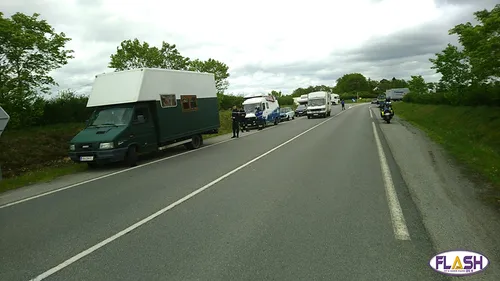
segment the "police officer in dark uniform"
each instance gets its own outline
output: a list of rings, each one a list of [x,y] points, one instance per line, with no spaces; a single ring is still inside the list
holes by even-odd
[[[240,127],[242,133],[246,128],[246,113],[243,108],[241,108],[239,109],[240,117],[239,115],[240,119]]]
[[[239,138],[239,129],[240,117],[240,113],[236,106],[233,106],[232,113],[232,128],[233,134],[232,138]]]

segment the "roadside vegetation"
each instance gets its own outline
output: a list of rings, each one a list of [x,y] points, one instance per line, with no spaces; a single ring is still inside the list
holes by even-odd
[[[430,138],[441,145],[459,162],[466,165],[467,169],[475,174],[479,175],[490,182],[500,193],[500,108],[481,106],[476,107],[466,106],[434,105],[425,105],[410,103],[395,103],[394,107],[397,115],[408,121],[428,134]],[[500,196],[496,198],[500,201]]]
[[[425,131],[435,141],[440,144],[452,155],[470,171],[491,183],[495,188],[491,198],[500,204],[500,54],[499,50],[500,46],[500,4],[490,11],[485,10],[474,13],[478,24],[474,25],[470,23],[460,24],[450,30],[450,34],[458,35],[460,46],[449,45],[434,58],[430,59],[435,70],[443,76],[438,83],[426,83],[421,76],[414,76],[410,82],[410,93],[404,97],[404,103],[394,103],[396,114]]]
[[[84,170],[86,166],[71,163],[67,158],[68,141],[83,127],[91,112],[86,106],[88,96],[67,88],[54,95],[51,89],[58,84],[49,74],[53,71],[65,65],[73,58],[73,51],[66,48],[66,44],[72,39],[65,34],[56,32],[49,23],[41,19],[39,14],[27,15],[18,12],[7,19],[0,11],[0,39],[3,43],[0,49],[0,77],[0,106],[10,115],[11,119],[4,134],[0,138],[0,163],[4,178],[0,183],[0,192],[33,183],[50,180],[62,175]],[[434,68],[443,78],[437,83],[428,83],[419,75],[413,76],[408,81],[398,78],[375,80],[358,73],[346,74],[336,80],[335,86],[319,85],[298,88],[287,94],[272,89],[268,93],[278,98],[280,105],[296,108],[293,98],[315,91],[329,91],[337,94],[349,104],[354,97],[367,102],[391,88],[410,88],[411,93],[405,96],[405,103],[412,103],[411,107],[405,104],[399,105],[402,116],[431,132],[434,124],[447,125],[422,119],[412,111],[436,109],[435,118],[441,118],[438,113],[440,106],[500,106],[500,53],[494,51],[500,44],[498,36],[500,18],[499,14],[500,4],[491,11],[480,11],[475,14],[480,24],[461,24],[453,28],[450,32],[458,35],[463,48],[449,45],[432,60]],[[221,126],[219,135],[229,133],[231,129],[230,108],[243,103],[243,97],[228,93],[229,65],[212,58],[204,61],[183,56],[174,44],[164,42],[158,47],[135,38],[120,42],[115,53],[110,55],[109,72],[145,67],[186,70],[214,73],[218,92]],[[498,122],[482,123],[484,133],[498,131]],[[494,181],[495,175],[486,177]],[[482,157],[480,152],[476,157]]]

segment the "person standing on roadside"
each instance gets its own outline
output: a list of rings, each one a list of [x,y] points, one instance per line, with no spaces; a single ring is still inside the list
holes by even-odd
[[[233,106],[232,113],[232,117],[231,115],[232,121],[232,128],[233,134],[232,138],[239,138],[239,129],[240,117],[240,113],[236,106]]]
[[[239,121],[240,123],[240,127],[242,133],[246,128],[246,120],[245,116],[246,118],[246,113],[242,107],[240,107],[239,111],[240,115],[239,114],[240,119]]]
[[[345,110],[345,102],[342,98],[341,100],[342,110]]]

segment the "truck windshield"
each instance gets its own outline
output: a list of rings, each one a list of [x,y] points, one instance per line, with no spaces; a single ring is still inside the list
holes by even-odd
[[[107,109],[97,110],[94,113],[89,126],[116,126],[125,125],[129,124],[132,116],[133,108],[105,108]]]
[[[254,113],[256,108],[260,106],[260,103],[252,103],[254,104],[249,104],[243,105],[244,111],[247,113]]]
[[[320,106],[325,105],[325,100],[323,99],[310,99],[308,102],[308,106]]]

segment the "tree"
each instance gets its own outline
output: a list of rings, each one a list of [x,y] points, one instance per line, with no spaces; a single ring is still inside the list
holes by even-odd
[[[391,88],[406,88],[408,87],[408,83],[403,79],[396,79],[394,76],[391,81]]]
[[[230,76],[228,72],[229,67],[225,64],[211,58],[206,61],[202,61],[198,59],[191,61],[190,58],[183,57],[177,49],[175,44],[170,44],[166,42],[162,42],[162,47],[158,48],[154,46],[150,46],[147,42],[140,42],[137,38],[133,40],[123,40],[118,48],[116,53],[110,56],[111,60],[109,64],[109,68],[115,68],[115,71],[120,71],[138,68],[158,68],[178,70],[186,70],[202,72],[213,73],[215,77],[216,85],[219,94],[223,94],[229,85],[227,78]]]
[[[387,90],[392,88],[392,86],[391,81],[390,81],[386,79],[382,79],[379,83],[378,87],[381,92],[381,93],[385,93],[386,91]]]
[[[191,71],[196,71],[200,72],[213,73],[215,77],[216,87],[219,94],[223,94],[227,89],[229,85],[228,79],[230,75],[228,71],[229,67],[224,63],[211,58],[207,59],[209,60],[203,61],[197,59],[190,62],[188,69]]]
[[[270,94],[271,95],[277,98],[279,98],[283,96],[282,92],[280,91],[278,91],[272,90]]]
[[[359,73],[349,73],[351,74],[346,74],[341,77],[342,78],[337,79],[336,91],[340,93],[348,93],[365,92],[369,92],[370,90],[370,86],[365,76]]]
[[[459,41],[464,48],[463,54],[469,58],[472,73],[478,78],[478,82],[482,82],[491,77],[500,77],[500,4],[498,4],[490,11],[484,10],[475,12],[474,15],[479,24],[473,25],[469,22],[457,25],[449,31],[450,35],[455,34],[459,36]]]
[[[424,78],[420,75],[416,76],[411,76],[411,80],[408,82],[408,86],[411,93],[416,94],[427,94],[429,91],[429,87],[427,83],[425,82]]]
[[[429,59],[433,65],[430,69],[435,69],[438,73],[442,74],[441,82],[446,86],[448,90],[457,92],[459,88],[462,88],[469,85],[472,81],[471,67],[467,56],[462,52],[454,45],[448,44],[446,48],[441,53],[437,53],[435,59]]]
[[[331,87],[324,85],[319,85],[315,86],[310,86],[306,88],[298,88],[294,90],[290,96],[293,98],[294,97],[300,97],[301,95],[305,95],[311,93],[311,92],[322,91],[335,92],[335,87]]]
[[[34,13],[31,17],[19,12],[6,19],[0,11],[0,103],[11,116],[11,127],[30,126],[43,112],[43,107],[40,103],[40,94],[49,93],[51,86],[57,85],[56,81],[49,75],[50,72],[63,66],[72,58],[73,51],[65,49],[66,43],[72,40],[63,33],[57,33],[48,22],[39,18],[40,14]]]
[[[109,64],[109,68],[115,68],[115,71],[120,71],[138,68],[159,68],[179,70],[186,70],[189,66],[190,59],[182,56],[177,49],[175,44],[170,44],[166,42],[162,42],[162,47],[158,48],[154,46],[150,46],[147,42],[141,42],[136,38],[133,40],[126,40],[122,41],[117,49],[116,53],[110,56],[111,60]]]

